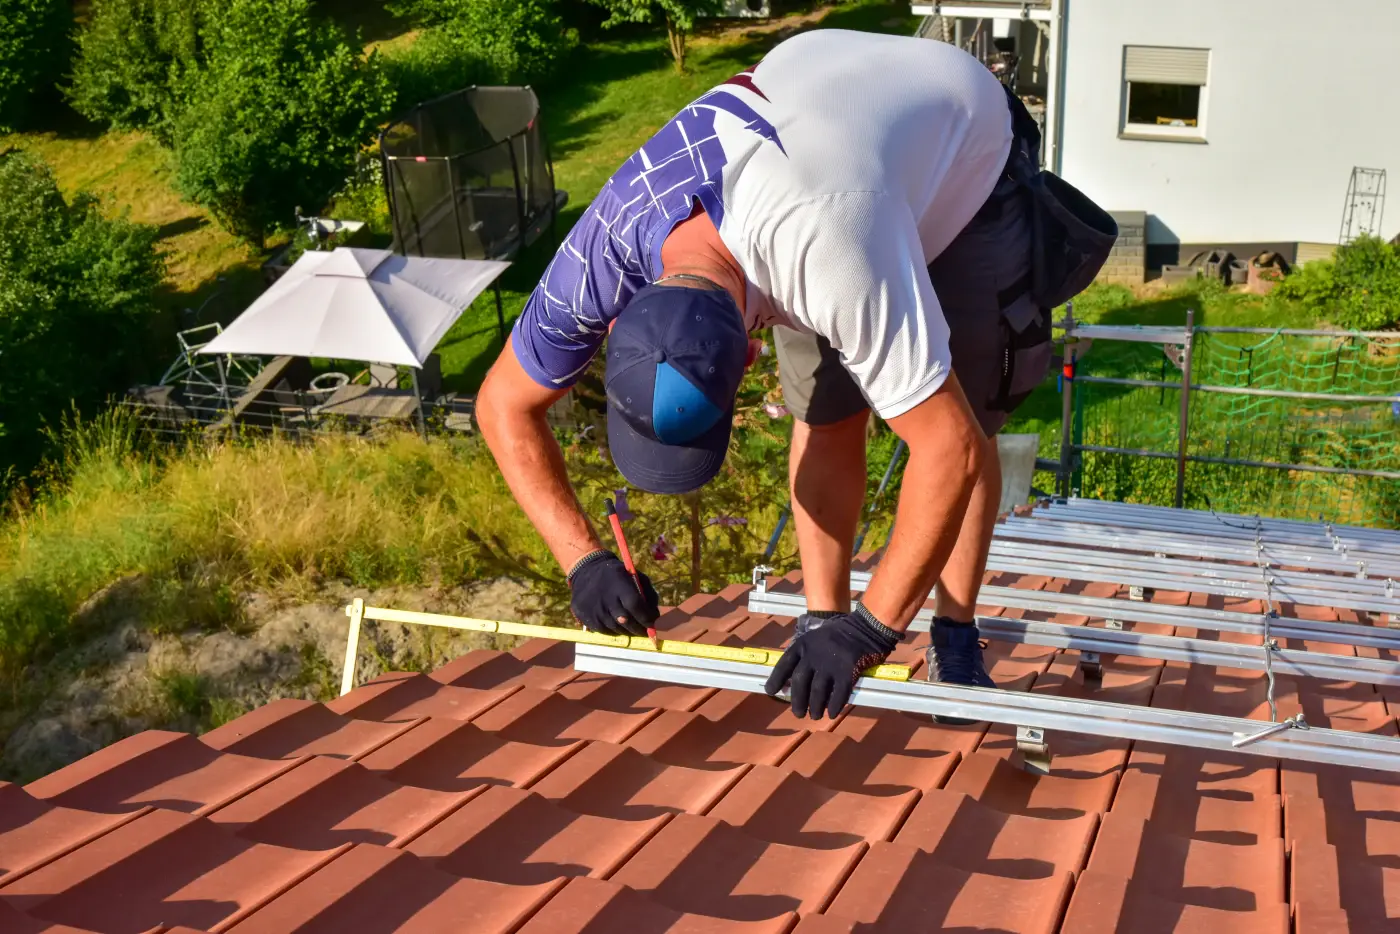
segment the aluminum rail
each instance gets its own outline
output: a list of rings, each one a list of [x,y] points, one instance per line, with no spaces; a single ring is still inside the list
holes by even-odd
[[[1207,384],[1190,383],[1190,392],[1197,392],[1300,400],[1392,405],[1396,400],[1395,396],[1382,396],[1367,394],[1353,394],[1264,389],[1255,387],[1216,386]],[[1159,380],[1090,376],[1075,376],[1076,382],[1083,384],[1096,384],[1127,387],[1181,390],[1184,386],[1181,382]]]
[[[1141,342],[1168,345],[1182,345],[1191,340],[1191,332],[1181,327],[1147,326],[1116,326],[1073,323],[1066,329],[1064,321],[1054,322],[1054,327],[1065,331],[1065,337],[1109,340],[1127,342]]]
[[[852,705],[1069,732],[1287,759],[1400,772],[1400,739],[1369,734],[1312,728],[1300,723],[1291,726],[1244,719],[1057,696],[913,681],[889,682],[864,678],[858,680],[850,700]],[[768,670],[755,665],[693,658],[659,656],[602,646],[577,645],[574,668],[581,671],[762,694]]]
[[[1247,599],[1265,600],[1272,599],[1301,605],[1339,607],[1375,613],[1393,613],[1400,612],[1395,600],[1374,599],[1348,596],[1334,591],[1320,592],[1275,586],[1268,592],[1260,580],[1211,579],[1203,577],[1191,578],[1082,563],[1048,561],[1044,559],[991,554],[987,569],[1020,574],[1059,577],[1075,580],[1154,588],[1163,590],[1200,592]],[[853,573],[852,588],[863,590],[868,583],[868,578],[859,584]]]
[[[1262,638],[1264,631],[1262,614],[1096,597],[984,585],[979,592],[978,605],[1056,614],[1082,615],[1098,619],[1239,633]],[[1387,650],[1400,654],[1400,631],[1383,627],[1276,617],[1269,620],[1269,635],[1275,639],[1290,639]],[[803,594],[756,589],[750,592],[747,609],[752,613],[795,616],[806,610]],[[920,609],[910,627],[914,631],[927,631],[934,615],[930,609]]]
[[[1384,578],[1400,576],[1400,557],[1376,556],[1364,553],[1354,557],[1328,549],[1311,549],[1236,539],[1222,539],[1182,532],[1157,532],[1147,529],[1132,529],[1063,520],[1052,521],[1036,518],[1011,517],[995,526],[996,538],[1070,545],[1082,545],[1214,560],[1256,563],[1262,556],[1270,565]]]
[[[992,553],[988,558],[987,570],[1042,576],[1056,576],[1076,580],[1148,587],[1174,591],[1190,591],[1261,600],[1269,599],[1260,581],[1225,581],[1202,578],[1191,579],[1082,564],[1051,562],[1041,559],[1026,559]],[[1339,607],[1379,613],[1400,613],[1396,600],[1373,600],[1336,594],[1307,594],[1287,588],[1275,587],[1272,592],[1273,599],[1297,604]],[[864,592],[872,576],[869,572],[853,571],[851,575],[851,590]]]
[[[980,636],[996,641],[1101,654],[1113,654],[1266,672],[1270,663],[1263,645],[1250,645],[1103,628],[978,615],[977,620]],[[1400,687],[1400,662],[1273,648],[1271,661],[1275,674],[1344,682],[1356,682]],[[794,616],[806,610],[805,600],[798,594],[770,594],[750,597],[749,612]],[[931,613],[923,612],[917,631],[927,630]],[[1270,637],[1278,637],[1271,624]]]
[[[1253,532],[1256,526],[1264,532],[1294,533],[1325,542],[1331,540],[1324,523],[1300,520],[1265,518],[1232,513],[1180,510],[1170,507],[1110,502],[1072,496],[1067,502],[1054,504],[1049,507],[1050,511],[1074,510],[1083,511],[1095,511],[1132,521],[1152,521],[1157,520],[1190,522],[1197,525],[1242,529]],[[1370,541],[1378,545],[1400,546],[1400,531],[1341,525],[1332,525],[1332,535]]]
[[[1106,551],[1090,548],[1032,543],[995,537],[991,543],[991,554],[1015,558],[1043,560],[1048,564],[1077,565],[1138,571],[1171,577],[1184,582],[1206,580],[1254,586],[1263,594],[1263,570],[1256,564],[1244,565],[1210,561]],[[1396,611],[1400,611],[1400,595],[1393,580],[1364,578],[1300,570],[1285,570],[1269,567],[1268,572],[1275,592],[1290,588],[1301,594],[1310,594],[1320,598],[1349,597],[1389,600]]]
[[[1253,529],[1217,521],[1197,522],[1153,515],[1131,518],[1105,511],[1066,506],[1051,506],[1034,512],[1037,519],[1061,522],[1076,522],[1080,525],[1093,525],[1131,532],[1155,532],[1173,535],[1201,535],[1220,541],[1253,543],[1258,541],[1271,548],[1305,549],[1348,555],[1352,553],[1390,559],[1400,554],[1400,539],[1393,543],[1337,536],[1332,539],[1320,534],[1300,534],[1274,531],[1257,532]]]

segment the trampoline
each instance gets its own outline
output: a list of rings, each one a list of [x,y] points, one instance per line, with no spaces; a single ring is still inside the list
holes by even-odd
[[[553,236],[555,220],[568,195],[554,188],[553,169],[540,119],[538,98],[530,87],[471,87],[422,103],[387,127],[379,139],[393,230],[393,251],[408,256],[509,260],[548,230]]]

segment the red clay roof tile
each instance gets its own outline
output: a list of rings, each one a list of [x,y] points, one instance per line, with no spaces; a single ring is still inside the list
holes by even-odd
[[[0,888],[0,895],[14,907],[37,918],[117,934],[139,934],[159,924],[182,924],[208,929],[255,909],[335,857],[340,852],[294,849],[243,841],[204,819],[157,808],[49,864]]]
[[[674,818],[611,878],[677,910],[747,921],[766,920],[790,911],[802,913],[821,911],[842,883],[867,846],[862,842],[839,848],[813,849],[763,841],[716,819],[682,813]]]
[[[796,919],[792,913],[782,913],[769,919],[754,921],[736,921],[695,913],[680,912],[660,904],[623,885],[586,878],[574,878],[556,895],[520,930],[519,934],[607,934],[612,931],[630,934],[786,934]]]
[[[699,768],[727,767],[738,764],[757,764],[774,765],[784,760],[807,734],[795,731],[748,732],[731,729],[698,713],[664,711],[626,741],[626,745],[661,762]]]
[[[353,759],[363,756],[412,729],[416,722],[384,723],[353,719],[338,715],[322,704],[301,700],[284,699],[271,702],[203,735],[199,740],[212,748],[241,755],[272,759],[296,758],[305,755],[323,755]]]
[[[627,713],[645,712],[654,708],[663,710],[692,711],[717,691],[712,688],[694,687],[584,673],[557,689],[557,694],[596,709]]]
[[[0,782],[0,887],[16,880],[18,873],[29,871],[84,844],[132,819],[144,810],[121,814],[101,814],[79,809],[63,807],[36,798],[18,785]]]
[[[619,712],[596,709],[584,703],[566,698],[558,693],[532,688],[522,688],[471,721],[484,730],[495,732],[507,739],[532,743],[579,740],[597,740],[619,743],[635,733],[660,712],[655,710],[641,710],[634,712]]]
[[[363,844],[351,848],[228,930],[228,934],[385,934],[408,931],[417,934],[455,934],[466,930],[476,934],[509,934],[563,886],[562,878],[531,886],[515,886],[474,879],[459,878],[435,869],[409,853]]]
[[[1285,902],[1265,905],[1249,911],[1232,911],[1175,902],[1152,892],[1150,881],[1129,878],[1113,872],[1090,869],[1082,874],[1076,884],[1060,934],[1119,934],[1123,931],[1144,934],[1289,934],[1289,907]]]
[[[1281,839],[1268,839],[1252,844],[1227,844],[1176,836],[1168,824],[1150,823],[1141,819],[1111,812],[1104,816],[1088,868],[1132,877],[1155,894],[1171,901],[1230,911],[1250,911],[1285,901],[1284,876],[1284,847]]]
[[[957,862],[948,863],[928,852],[898,843],[875,843],[861,861],[825,913],[836,918],[860,922],[858,931],[893,932],[944,930],[990,930],[1032,934],[1049,934],[1054,931],[1069,893],[1072,878],[1068,872],[1053,872],[1028,878],[969,872]]]
[[[976,798],[984,804],[1005,813],[1052,819],[1071,819],[1106,810],[1118,778],[1115,772],[1094,775],[1058,774],[1038,775],[1016,767],[1004,759],[987,752],[977,752],[963,758],[946,784],[947,788]]]
[[[1077,873],[1083,868],[1098,824],[1097,813],[1069,819],[1046,819],[1007,814],[989,807],[961,793],[939,789],[924,794],[893,840],[931,853],[942,861],[972,872],[1019,878],[1039,878],[1063,872]]]
[[[234,801],[205,815],[229,832],[253,841],[303,849],[329,849],[347,843],[370,843],[391,847],[418,834],[464,803],[475,791],[440,791],[392,782],[354,762],[315,756]]]
[[[870,842],[888,840],[913,808],[918,797],[915,791],[880,796],[828,789],[787,769],[756,765],[708,812],[709,816],[722,820],[761,840],[814,849],[843,848],[862,841]]]
[[[514,742],[469,723],[437,718],[431,718],[358,760],[365,768],[382,773],[395,782],[448,791],[461,791],[487,784],[499,784],[527,787],[584,746],[583,741],[560,741],[538,744]]]
[[[476,650],[460,656],[432,672],[429,677],[442,684],[481,690],[503,689],[520,686],[548,690],[554,689],[574,678],[576,673],[571,666],[571,658],[562,666],[553,666],[540,662],[527,662],[510,653],[487,650]],[[559,644],[542,640],[531,640],[527,644],[535,651],[541,651]]]
[[[400,721],[430,716],[464,720],[470,720],[522,689],[517,685],[488,689],[478,689],[444,684],[424,674],[409,672],[395,672],[386,674],[325,705],[335,713],[363,720]],[[532,692],[546,693],[537,688],[530,688]]]
[[[645,820],[626,820],[575,813],[534,793],[497,785],[486,790],[403,847],[450,874],[518,885],[534,885],[557,878],[583,875],[605,879],[653,836],[669,819],[669,814]]]
[[[627,747],[600,742],[588,744],[532,786],[532,790],[576,812],[633,820],[645,820],[662,814],[683,812],[704,813],[742,776],[749,766],[737,766],[726,769],[702,769],[666,764]]]
[[[69,807],[110,813],[135,810],[148,805],[176,811],[197,812],[237,797],[295,766],[295,762],[281,762],[221,752],[186,734],[161,731],[148,731],[117,742],[69,766],[27,785],[28,794]]]

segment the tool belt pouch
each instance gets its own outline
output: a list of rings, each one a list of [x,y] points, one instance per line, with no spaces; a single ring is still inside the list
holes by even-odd
[[[1076,188],[1050,172],[1041,171],[1022,181],[1031,196],[1033,235],[1031,274],[1031,293],[1041,308],[1052,309],[1071,299],[1091,283],[1106,261],[1116,240],[1118,230],[1114,219]]]
[[[1002,311],[1000,318],[1001,340],[1001,354],[998,363],[1000,374],[997,392],[989,407],[995,411],[1012,412],[1044,381],[1053,364],[1054,351],[1049,314],[1032,295],[1026,293]]]

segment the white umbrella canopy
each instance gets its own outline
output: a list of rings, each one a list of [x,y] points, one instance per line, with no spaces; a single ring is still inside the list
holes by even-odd
[[[309,251],[217,337],[199,351],[208,354],[290,355],[386,363],[419,368],[465,308],[510,265],[499,261],[405,257],[383,250],[341,247],[329,252]]]

